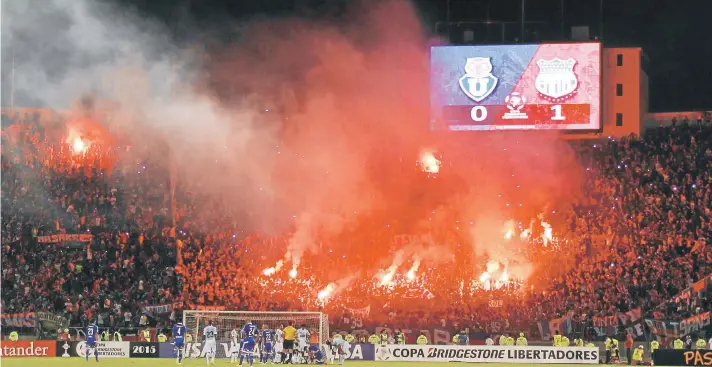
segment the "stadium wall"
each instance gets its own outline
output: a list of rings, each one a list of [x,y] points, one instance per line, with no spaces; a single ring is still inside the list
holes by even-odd
[[[602,60],[602,97],[601,101],[602,115],[602,132],[583,134],[562,134],[562,138],[569,140],[590,139],[597,139],[611,137],[618,138],[632,135],[640,135],[644,130],[643,121],[648,112],[649,104],[648,76],[645,68],[647,57],[641,47],[630,47],[626,48],[604,48]]]

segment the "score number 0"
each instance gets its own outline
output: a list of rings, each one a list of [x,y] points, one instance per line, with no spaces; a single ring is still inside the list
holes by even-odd
[[[486,120],[488,115],[488,109],[484,106],[476,106],[471,109],[470,115],[473,121],[480,122]],[[562,112],[562,106],[559,104],[555,105],[551,105],[550,110],[554,113],[550,120],[557,121],[562,121],[566,119]]]

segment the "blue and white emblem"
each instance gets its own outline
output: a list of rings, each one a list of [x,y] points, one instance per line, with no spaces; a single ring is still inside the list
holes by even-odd
[[[494,90],[499,79],[492,74],[493,66],[489,57],[475,57],[473,58],[468,58],[464,67],[466,74],[459,79],[459,83],[462,90],[468,97],[476,102],[480,102],[489,96]]]

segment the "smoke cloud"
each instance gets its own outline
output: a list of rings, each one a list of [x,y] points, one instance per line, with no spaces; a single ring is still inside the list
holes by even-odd
[[[223,222],[246,233],[257,230],[273,233],[294,229],[284,255],[297,264],[304,253],[318,251],[318,241],[339,235],[346,227],[375,214],[389,221],[413,222],[409,229],[425,232],[434,209],[456,213],[456,217],[435,218],[439,225],[451,227],[472,222],[468,238],[478,255],[502,257],[502,228],[516,205],[536,215],[544,208],[569,199],[576,192],[576,166],[567,160],[569,149],[552,135],[501,133],[438,137],[428,133],[428,47],[439,42],[426,34],[415,9],[405,0],[389,0],[353,6],[339,19],[277,19],[243,23],[239,38],[227,44],[185,46],[172,41],[165,26],[120,6],[85,0],[6,1],[3,7],[3,66],[8,65],[8,55],[15,54],[15,104],[67,109],[89,95],[98,110],[107,111],[108,118],[102,120],[109,130],[134,143],[139,153],[174,168],[180,186],[200,195],[193,220],[208,226]],[[444,153],[442,172],[437,179],[426,179],[412,168],[421,150],[433,147]],[[443,257],[431,245],[421,251],[418,262]],[[3,67],[3,103],[7,100],[7,67]],[[362,251],[379,252],[375,244],[363,243]]]

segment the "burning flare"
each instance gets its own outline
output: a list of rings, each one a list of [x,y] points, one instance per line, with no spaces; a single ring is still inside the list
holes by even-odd
[[[439,173],[440,168],[441,164],[441,161],[437,159],[433,153],[428,151],[425,151],[420,154],[419,164],[422,171],[432,175]]]
[[[499,262],[491,260],[486,264],[486,271],[480,275],[479,280],[485,290],[495,289],[499,289],[509,284],[510,278],[506,266],[502,269]]]
[[[331,296],[336,286],[334,283],[329,283],[323,290],[319,291],[317,296],[319,301],[323,302]]]
[[[416,277],[416,273],[420,265],[420,259],[416,257],[413,264],[409,270],[406,275],[407,279],[410,281],[414,280]]]
[[[282,261],[284,260],[279,260],[274,267],[266,268],[268,269],[263,270],[263,274],[266,276],[270,276],[274,274],[282,268],[284,262]]]
[[[388,269],[381,279],[380,286],[389,286],[393,285],[393,278],[397,269],[397,267],[396,266],[392,266],[388,268]]]
[[[549,242],[553,241],[553,232],[552,228],[550,224],[542,220],[541,225],[544,229],[544,233],[543,231],[542,238],[544,247],[548,246]]]

